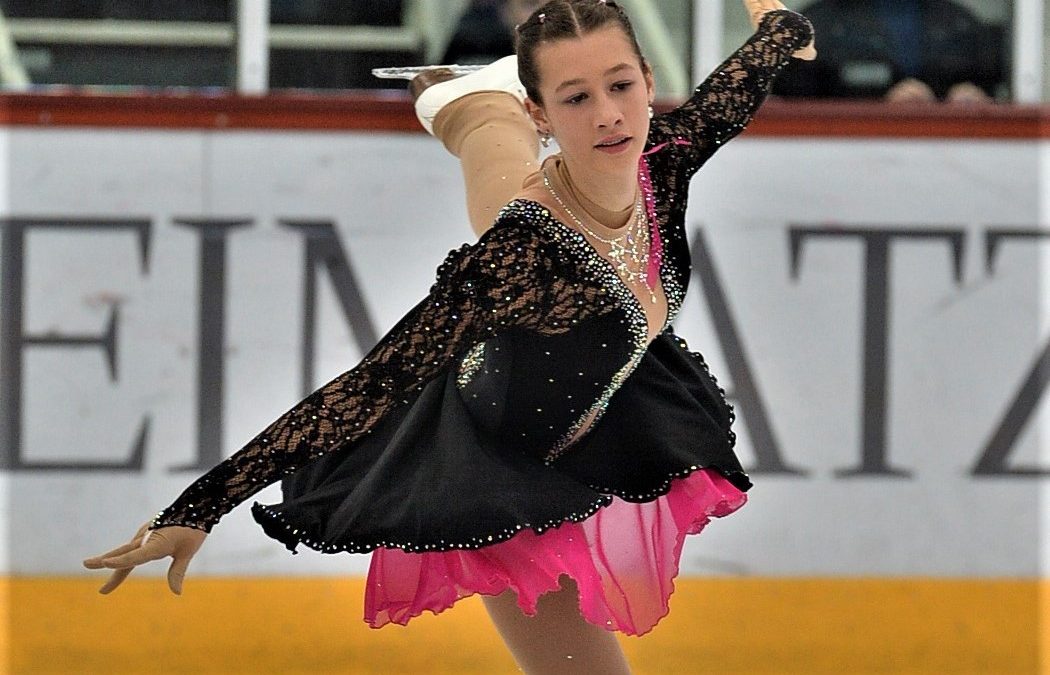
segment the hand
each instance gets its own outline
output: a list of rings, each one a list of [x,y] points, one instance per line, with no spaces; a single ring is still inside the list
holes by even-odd
[[[762,16],[768,12],[783,9],[788,9],[778,0],[744,0],[744,5],[754,29],[758,29]],[[808,45],[793,53],[793,57],[803,60],[810,61],[814,60],[817,55],[814,38]]]
[[[980,87],[970,82],[964,82],[953,85],[949,90],[946,97],[946,101],[950,103],[983,103],[992,102],[993,99]]]
[[[934,92],[927,84],[919,80],[912,78],[906,78],[893,86],[885,95],[885,100],[889,102],[898,103],[933,102],[937,100]]]
[[[155,530],[148,530],[149,522],[140,527],[130,542],[103,554],[85,559],[82,564],[89,569],[101,569],[106,568],[115,570],[98,592],[105,594],[112,592],[126,579],[137,565],[170,556],[174,559],[168,570],[167,579],[170,590],[177,595],[181,594],[183,580],[190,561],[200,547],[207,536],[205,532],[194,528],[179,526],[162,527]]]

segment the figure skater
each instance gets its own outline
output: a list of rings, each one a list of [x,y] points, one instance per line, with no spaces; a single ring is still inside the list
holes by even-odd
[[[366,588],[365,619],[372,627],[406,622],[426,610],[439,612],[463,597],[478,593],[520,667],[527,673],[629,673],[614,632],[647,633],[666,613],[684,538],[743,505],[750,482],[734,453],[733,411],[701,356],[672,331],[691,274],[684,220],[690,178],[718,148],[742,130],[765,98],[775,75],[793,57],[815,57],[811,23],[776,0],[743,0],[757,32],[678,108],[653,118],[653,78],[624,11],[610,0],[554,0],[537,9],[517,30],[517,54],[459,79],[414,81],[419,119],[461,162],[466,180],[469,218],[480,240],[448,253],[427,296],[394,326],[357,366],[319,388],[190,486],[124,545],[84,561],[86,568],[114,570],[100,592],[114,591],[138,564],[171,556],[168,587],[179,594],[189,562],[220,517],[267,485],[283,478],[283,502],[251,506],[264,531],[294,552],[299,543],[326,553],[373,551]],[[561,152],[538,164],[538,136],[545,143],[556,137]]]

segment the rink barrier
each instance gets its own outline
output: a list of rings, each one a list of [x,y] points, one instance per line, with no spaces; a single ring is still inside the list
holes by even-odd
[[[84,94],[0,94],[0,125],[19,126],[123,127],[189,129],[358,130],[424,132],[416,119],[409,97],[400,91],[326,94],[274,94],[263,97],[224,95],[209,96]],[[768,100],[744,134],[755,136],[950,138],[1050,138],[1050,106],[1019,106],[992,104],[948,105]],[[671,108],[675,102],[664,101],[656,106],[660,112]]]
[[[475,598],[438,617],[422,616],[407,628],[368,629],[360,619],[363,579],[193,577],[192,570],[183,597],[170,596],[161,579],[132,578],[114,596],[98,596],[102,576],[0,578],[0,673],[373,673],[508,673],[516,672]],[[1025,674],[1050,672],[1050,581],[1031,579],[941,578],[680,578],[669,617],[648,637],[623,640],[637,673],[863,674],[868,672]],[[229,96],[26,94],[0,94],[0,125],[28,128],[231,129],[400,132],[423,133],[403,92],[385,94],[277,95],[260,98]],[[757,137],[1050,139],[1050,108],[982,105],[969,107],[770,101],[745,133]]]

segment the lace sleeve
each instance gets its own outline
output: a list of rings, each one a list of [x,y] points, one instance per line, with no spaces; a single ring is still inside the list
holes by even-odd
[[[649,140],[651,146],[670,143],[675,146],[678,168],[692,176],[718,148],[743,130],[767,96],[775,76],[789,62],[793,53],[813,40],[813,25],[803,16],[789,10],[774,10],[764,15],[755,34],[697,87],[692,95],[684,104],[653,119]]]
[[[529,228],[517,224],[492,228],[475,244],[452,251],[437,271],[437,278],[428,295],[396,324],[358,366],[322,386],[271,424],[239,451],[198,479],[152,521],[150,529],[171,525],[183,525],[209,532],[222,516],[260,490],[312,460],[366,435],[403,395],[435,377],[459,352],[510,327],[538,327],[544,314],[544,269],[551,260],[543,254],[537,235]]]

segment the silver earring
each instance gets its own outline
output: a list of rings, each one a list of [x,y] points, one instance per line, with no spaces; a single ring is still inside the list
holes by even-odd
[[[551,136],[549,132],[543,132],[540,137],[540,141],[543,147],[545,148],[549,147]]]
[[[648,105],[648,113],[649,119],[653,119],[655,114],[652,105]]]

